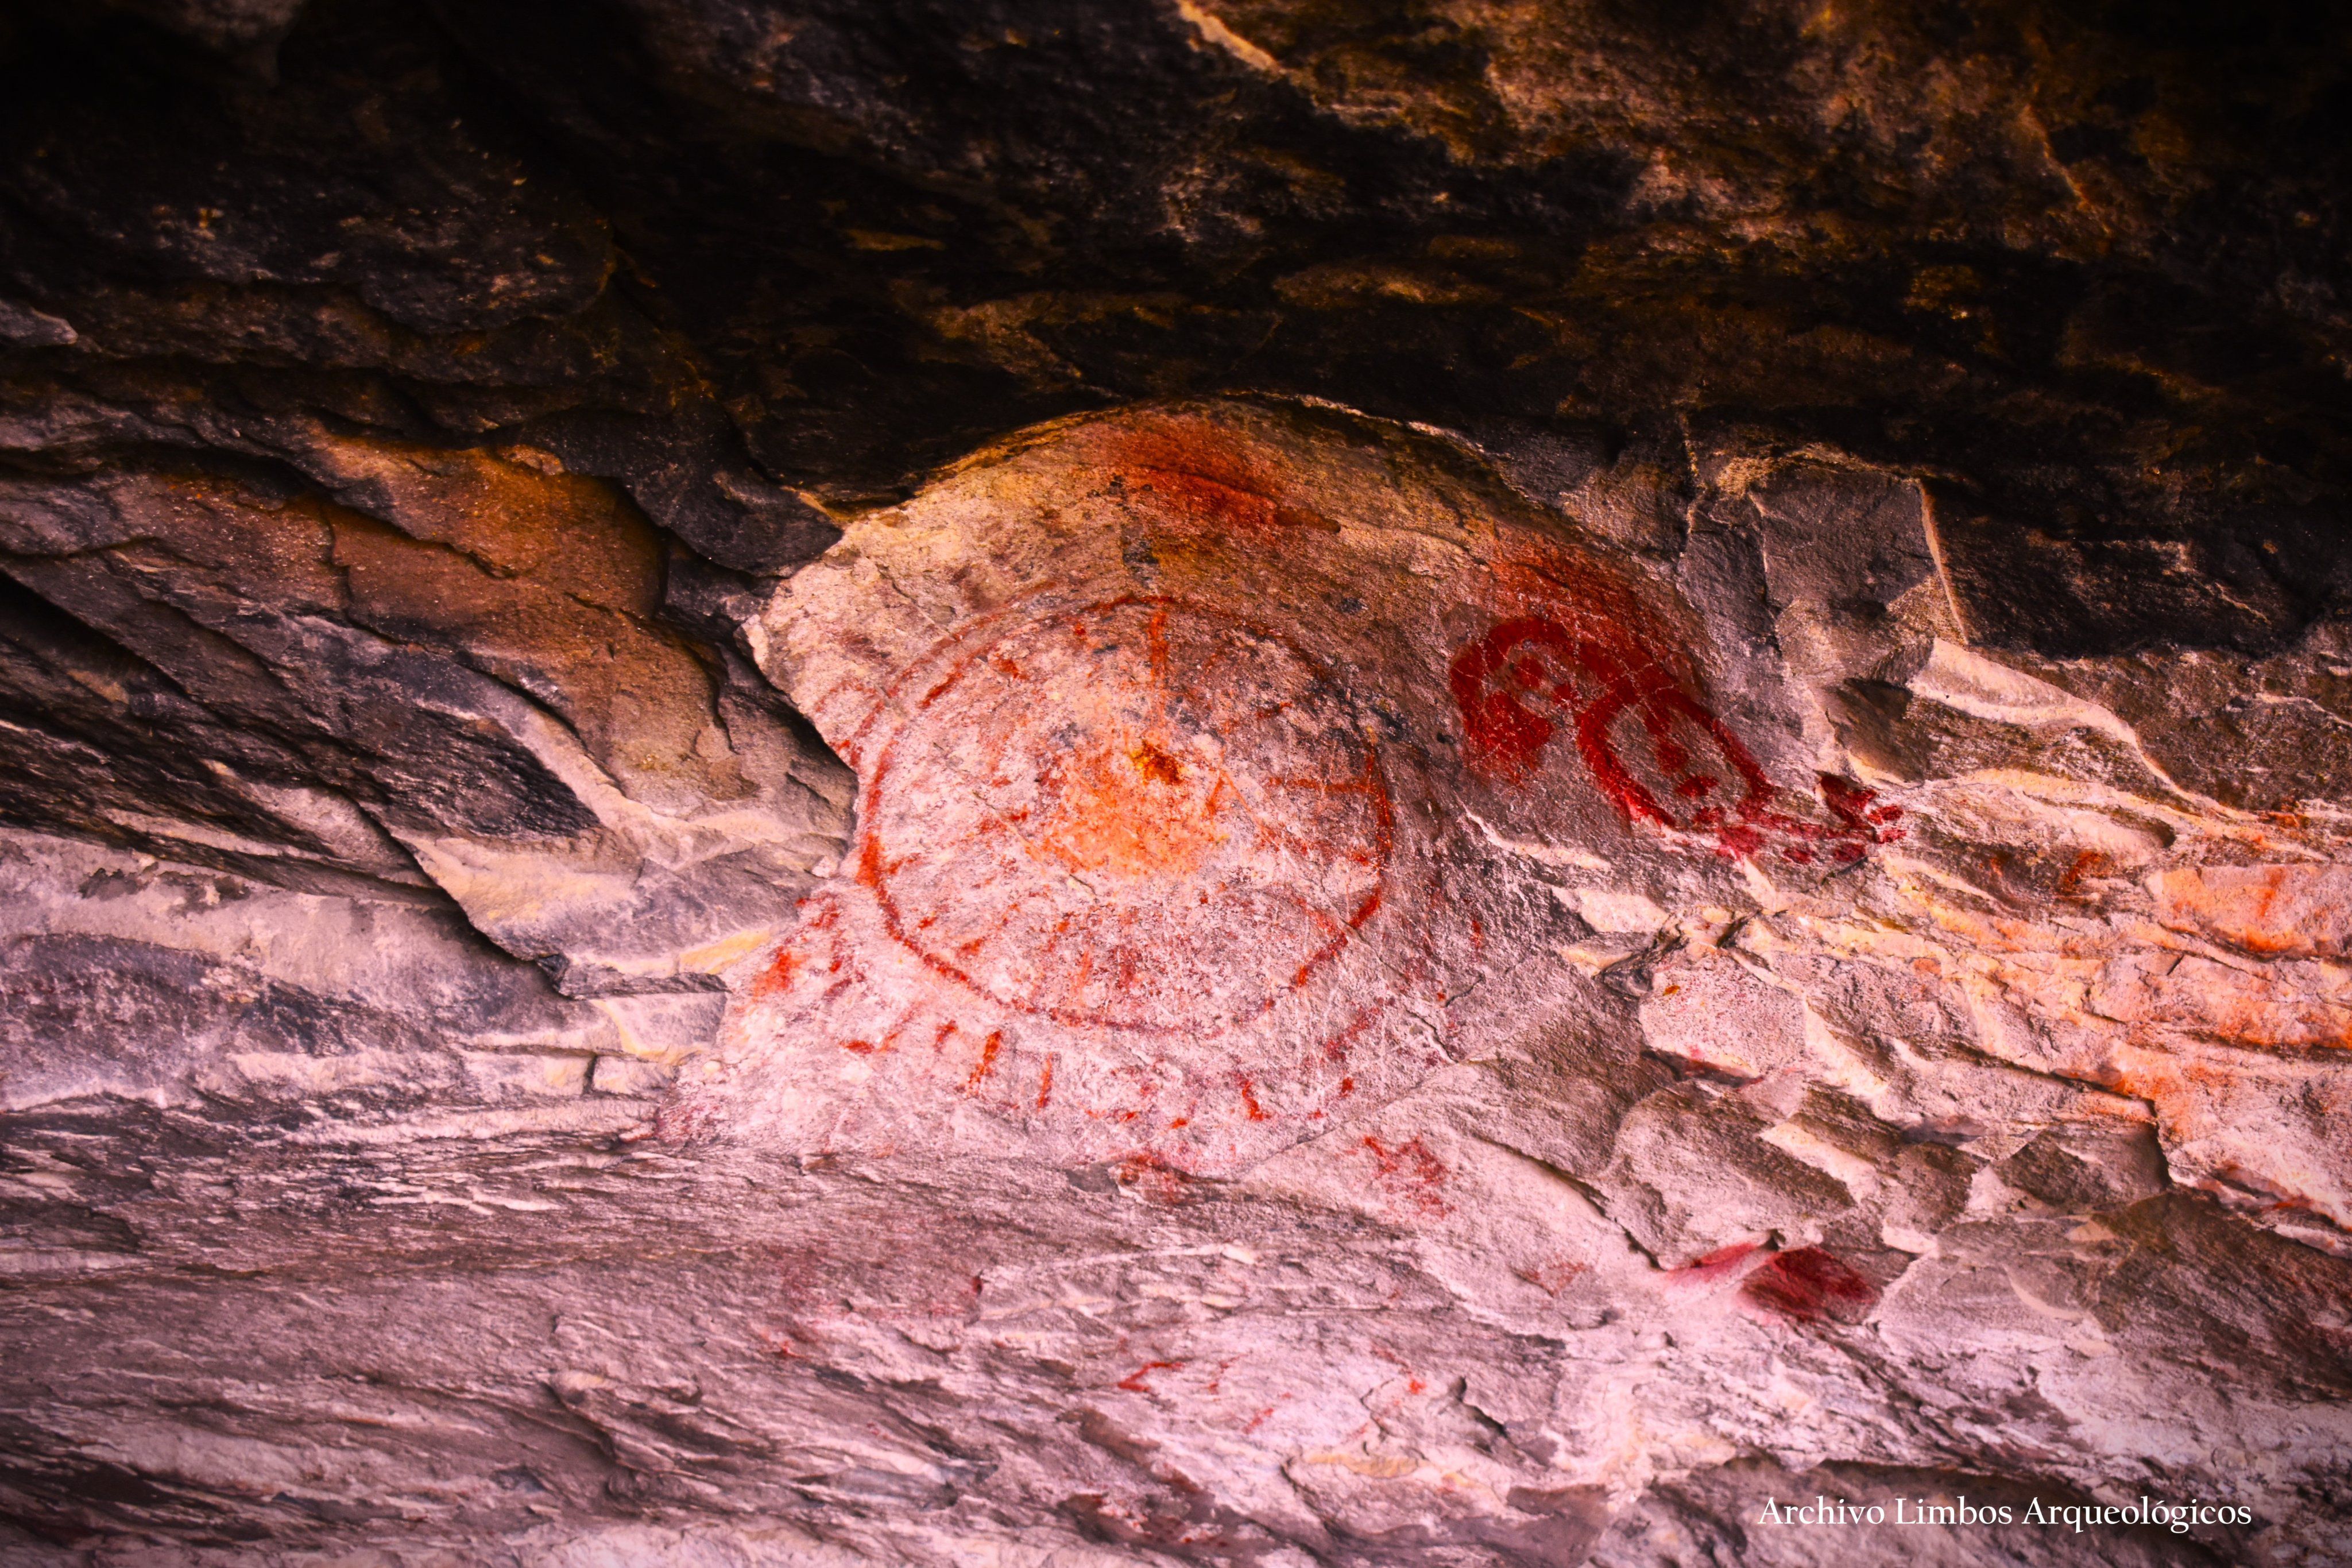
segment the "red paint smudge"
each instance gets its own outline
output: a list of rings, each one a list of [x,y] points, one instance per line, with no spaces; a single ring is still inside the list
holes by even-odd
[[[2105,874],[2112,862],[2105,852],[2095,850],[2083,850],[2078,852],[2058,883],[2058,890],[2062,896],[2072,898],[2080,896],[2083,883],[2087,876]]]
[[[992,1031],[984,1039],[981,1058],[967,1080],[963,1089],[968,1093],[976,1091],[979,1085],[992,1073],[996,1061],[1003,1044],[1002,1031]]]
[[[1114,1176],[1121,1188],[1149,1202],[1172,1207],[1186,1201],[1191,1195],[1192,1178],[1151,1153],[1140,1153],[1122,1162]]]
[[[723,1124],[716,1112],[709,1105],[671,1103],[657,1111],[654,1118],[651,1135],[656,1142],[680,1144],[698,1142],[717,1134]]]
[[[1840,821],[1855,829],[1883,830],[1904,815],[1902,808],[1892,805],[1874,805],[1876,791],[1827,773],[1816,775],[1824,803]],[[1880,835],[1877,841],[1886,841],[1900,835],[1899,831]]]
[[[778,953],[771,967],[754,982],[751,989],[751,1000],[763,1000],[788,989],[803,961],[800,953],[788,946]]]
[[[1047,1108],[1051,1100],[1053,1086],[1055,1058],[1049,1053],[1042,1069],[1040,1087],[1035,1104],[1036,1109],[1042,1111]]]
[[[1140,1393],[1151,1392],[1146,1380],[1148,1375],[1156,1371],[1178,1371],[1186,1364],[1182,1362],[1152,1361],[1145,1364],[1116,1385],[1121,1389]]]
[[[1796,1323],[1815,1323],[1830,1319],[1843,1322],[1859,1322],[1879,1301],[1880,1291],[1869,1281],[1825,1249],[1810,1246],[1778,1254],[1746,1278],[1739,1292],[1747,1301]]]
[[[1291,499],[1282,481],[1236,441],[1215,429],[1187,423],[1127,434],[1110,455],[1114,469],[1139,491],[1160,498],[1180,527],[1228,536],[1258,537],[1298,528],[1337,533],[1339,526]]]
[[[1360,1009],[1345,1028],[1324,1045],[1323,1053],[1326,1060],[1335,1063],[1345,1061],[1350,1049],[1368,1029],[1377,1015],[1378,1008],[1368,1007]],[[1343,1092],[1353,1083],[1350,1078],[1343,1088]]]
[[[1589,1271],[1589,1265],[1561,1258],[1554,1258],[1538,1264],[1516,1270],[1516,1276],[1549,1294],[1557,1295],[1579,1276]]]
[[[1255,1095],[1253,1080],[1245,1074],[1239,1078],[1240,1093],[1249,1120],[1255,1122],[1263,1122],[1272,1120],[1272,1115],[1262,1108]]]
[[[1361,1144],[1377,1161],[1379,1184],[1397,1202],[1417,1212],[1436,1217],[1451,1211],[1441,1195],[1449,1172],[1418,1135],[1395,1145],[1385,1145],[1377,1136],[1366,1135]]]
[[[1165,604],[1154,609],[1147,625],[1147,658],[1155,681],[1166,679],[1170,656],[1167,632],[1168,612]],[[1171,761],[1169,766],[1171,776],[1169,781],[1173,782],[1174,765]]]
[[[1670,1272],[1671,1276],[1680,1282],[1702,1282],[1717,1279],[1736,1271],[1739,1264],[1759,1249],[1761,1242],[1752,1239],[1727,1245]]]

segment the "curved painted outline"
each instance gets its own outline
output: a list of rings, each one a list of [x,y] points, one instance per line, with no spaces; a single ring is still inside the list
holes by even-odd
[[[1283,633],[1211,606],[1174,596],[1129,593],[1071,609],[1052,611],[1023,622],[986,642],[967,647],[943,677],[931,684],[877,758],[866,789],[871,802],[861,822],[856,879],[872,892],[890,936],[929,968],[992,1003],[1070,1027],[1111,1029],[1127,1032],[1167,1036],[1219,1034],[1265,1015],[1343,950],[1350,933],[1361,929],[1382,907],[1394,836],[1393,803],[1381,765],[1379,743],[1368,734],[1354,732],[1366,755],[1363,787],[1373,803],[1376,861],[1373,888],[1330,939],[1307,956],[1286,989],[1277,989],[1253,1011],[1207,1024],[1153,1024],[1061,1007],[1010,999],[980,984],[960,967],[922,946],[907,933],[899,909],[886,886],[889,875],[877,826],[886,781],[899,743],[919,716],[961,681],[972,665],[1040,622],[1065,616],[1076,621],[1138,605],[1176,610],[1234,626],[1284,647],[1336,691],[1340,690],[1328,664]],[[967,633],[953,633],[942,643],[960,642]],[[929,653],[908,668],[910,672],[930,659]]]

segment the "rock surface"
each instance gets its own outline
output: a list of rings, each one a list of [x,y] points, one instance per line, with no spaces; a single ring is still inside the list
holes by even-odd
[[[2352,1527],[2352,534],[2346,531],[2350,35],[2321,8],[1420,4],[619,0],[582,7],[296,0],[118,0],[0,18],[0,1563],[241,1563],[1687,1568],[1699,1563],[2335,1564]],[[1775,1523],[1811,1501],[2009,1510],[2006,1521]],[[2147,1498],[2209,1511],[2181,1524],[2038,1521]]]

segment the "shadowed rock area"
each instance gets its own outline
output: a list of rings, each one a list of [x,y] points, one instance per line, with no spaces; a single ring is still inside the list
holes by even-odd
[[[1629,1568],[2344,1563],[2352,1514],[2352,27],[2324,5],[1614,4],[1593,0],[27,0],[0,19],[0,1564],[27,1568]]]

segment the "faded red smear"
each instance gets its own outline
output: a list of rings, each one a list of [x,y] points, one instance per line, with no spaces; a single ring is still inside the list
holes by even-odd
[[[1257,537],[1298,528],[1337,533],[1339,526],[1294,498],[1279,476],[1234,439],[1212,426],[1187,423],[1127,434],[1113,446],[1109,458],[1112,468],[1133,487],[1159,497],[1181,522],[1211,532]]]
[[[1848,861],[1862,857],[1866,844],[1882,844],[1900,840],[1905,832],[1893,825],[1905,814],[1899,806],[1877,803],[1876,792],[1826,772],[1815,777],[1823,801],[1837,821],[1840,829],[1823,836],[1830,840],[1836,858]]]
[[[1378,1167],[1376,1179],[1382,1189],[1400,1205],[1424,1215],[1438,1216],[1451,1211],[1442,1194],[1450,1173],[1418,1135],[1395,1145],[1387,1145],[1374,1135],[1365,1135],[1361,1145],[1371,1153]]]
[[[1181,1370],[1185,1362],[1152,1361],[1145,1364],[1117,1385],[1121,1389],[1140,1393],[1150,1393],[1147,1379],[1149,1375],[1154,1372]]]
[[[975,1092],[979,1085],[992,1073],[1003,1042],[1002,1031],[992,1031],[984,1040],[981,1058],[964,1084],[966,1092]]]
[[[1543,1262],[1515,1270],[1517,1277],[1549,1294],[1556,1295],[1565,1289],[1578,1277],[1589,1271],[1589,1264],[1556,1257]]]
[[[1248,1119],[1255,1123],[1272,1120],[1271,1114],[1263,1109],[1255,1097],[1254,1082],[1248,1075],[1242,1075],[1239,1079],[1239,1089]]]
[[[1047,1108],[1052,1099],[1055,1058],[1048,1054],[1042,1069],[1040,1087],[1034,1108],[1041,1111]]]
[[[1843,1322],[1859,1322],[1879,1301],[1880,1291],[1869,1281],[1823,1249],[1807,1247],[1778,1254],[1746,1277],[1739,1292],[1747,1301],[1796,1323],[1817,1323],[1828,1319]]]
[[[1114,1176],[1122,1189],[1149,1202],[1172,1207],[1187,1201],[1192,1195],[1192,1179],[1156,1155],[1143,1152],[1122,1162]]]
[[[750,995],[754,1001],[763,1000],[788,989],[802,961],[801,954],[788,946],[778,953],[772,966],[753,982]]]
[[[1324,1044],[1323,1052],[1325,1059],[1334,1063],[1345,1061],[1351,1048],[1360,1040],[1376,1018],[1378,1009],[1368,1007],[1360,1009],[1342,1030]],[[1352,1086],[1352,1078],[1347,1083]]]
[[[2088,877],[2105,873],[2111,860],[2105,852],[2095,850],[2079,851],[2059,882],[2058,890],[2062,897],[2079,897],[2084,881]]]
[[[1761,1247],[1760,1241],[1751,1239],[1734,1243],[1711,1252],[1682,1267],[1670,1271],[1669,1278],[1680,1284],[1703,1284],[1737,1272],[1741,1264]]]
[[[848,965],[840,944],[838,929],[840,908],[831,897],[820,897],[802,901],[800,924],[774,956],[769,967],[752,981],[749,994],[753,1001],[766,1001],[788,992],[800,978],[813,972],[838,976]]]
[[[653,1118],[651,1136],[659,1143],[689,1144],[717,1136],[723,1129],[723,1122],[713,1108],[707,1104],[672,1102],[661,1106]]]

